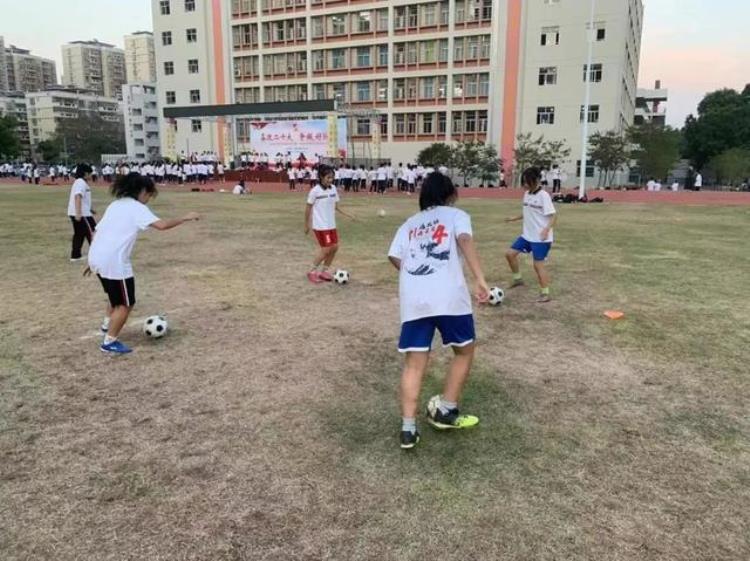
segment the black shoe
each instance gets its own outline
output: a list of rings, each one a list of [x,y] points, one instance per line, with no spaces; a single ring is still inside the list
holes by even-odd
[[[418,431],[413,432],[409,431],[402,431],[400,435],[400,447],[405,450],[414,448],[420,440],[420,435]]]
[[[434,407],[434,411],[431,411],[434,405],[433,398],[428,405],[426,415],[428,423],[434,428],[438,430],[470,428],[476,426],[479,422],[479,418],[472,415],[462,415],[457,408],[449,410],[444,414],[439,407]]]

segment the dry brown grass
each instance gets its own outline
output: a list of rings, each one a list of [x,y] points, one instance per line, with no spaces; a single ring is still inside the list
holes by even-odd
[[[442,436],[423,428],[424,440],[415,454],[403,454],[396,446],[399,358],[394,350],[398,324],[395,278],[382,259],[395,226],[413,209],[414,200],[348,201],[362,222],[344,225],[341,261],[355,275],[352,286],[309,287],[302,278],[312,245],[301,237],[301,200],[278,196],[241,200],[219,195],[165,194],[157,202],[156,211],[166,215],[198,207],[207,220],[164,234],[150,233],[139,241],[135,257],[139,301],[135,317],[166,312],[173,331],[159,343],[142,340],[137,322],[129,324],[123,338],[137,349],[131,357],[105,357],[96,348],[96,330],[105,295],[66,260],[68,225],[60,214],[65,195],[2,187],[0,193],[10,210],[2,224],[0,299],[0,560],[413,560],[438,557],[470,560],[747,560],[750,556],[750,443],[747,309],[742,291],[749,262],[740,242],[750,236],[750,225],[743,210],[634,207],[566,209],[552,265],[557,278],[557,300],[546,309],[534,306],[530,289],[510,295],[504,309],[477,312],[482,348],[463,404],[483,417],[479,431]],[[515,232],[502,227],[500,218],[515,210],[514,203],[468,202],[490,278],[508,279],[499,256]],[[447,355],[439,352],[424,391],[437,391]],[[608,304],[624,308],[629,318],[616,325],[599,317]],[[381,205],[389,210],[386,220],[375,217]],[[719,259],[736,265],[722,271]],[[710,285],[711,300],[700,297]]]

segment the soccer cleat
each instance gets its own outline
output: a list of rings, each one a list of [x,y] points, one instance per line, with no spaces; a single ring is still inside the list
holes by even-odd
[[[430,414],[429,409],[427,412],[427,421],[432,427],[439,430],[471,428],[479,423],[479,418],[471,415],[460,415],[458,409],[453,409],[444,414],[438,407],[435,411],[434,416]]]
[[[106,353],[119,354],[126,354],[132,352],[132,349],[131,349],[119,341],[116,340],[108,344],[103,343],[100,347],[101,351]]]
[[[510,286],[510,288],[514,288],[526,285],[522,279],[517,279],[513,281],[513,282]]]
[[[400,434],[400,445],[401,449],[408,450],[413,448],[419,443],[420,439],[420,435],[418,431],[413,432],[409,431],[402,431]]]
[[[545,294],[540,294],[538,298],[536,299],[536,303],[547,303],[551,301],[551,297],[549,295]]]
[[[314,270],[311,270],[307,275],[308,280],[312,283],[317,284],[323,282],[318,272]]]
[[[319,278],[324,281],[329,282],[330,282],[334,280],[332,275],[326,270],[323,271],[319,273]]]

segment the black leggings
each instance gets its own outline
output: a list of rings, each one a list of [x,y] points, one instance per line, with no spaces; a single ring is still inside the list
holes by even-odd
[[[81,251],[83,246],[84,240],[87,240],[90,246],[96,226],[96,223],[93,217],[82,217],[81,221],[76,221],[74,217],[70,216],[74,231],[72,242],[71,259],[79,259],[82,255]]]

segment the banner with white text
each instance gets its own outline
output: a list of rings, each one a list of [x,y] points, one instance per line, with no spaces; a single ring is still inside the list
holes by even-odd
[[[272,159],[277,155],[289,155],[294,159],[304,156],[308,160],[316,160],[322,157],[346,157],[347,151],[347,123],[346,118],[338,118],[336,128],[329,129],[329,122],[325,119],[305,120],[255,121],[251,122],[250,139],[250,146],[253,151],[261,154],[265,153]],[[330,134],[336,134],[336,139],[330,138]],[[330,153],[334,146],[337,153]]]

